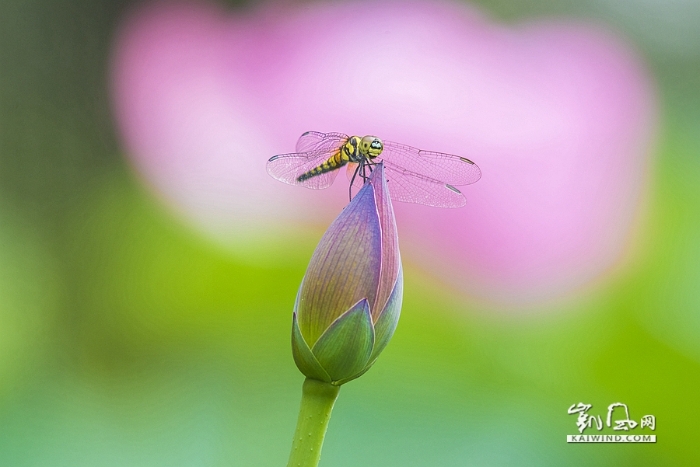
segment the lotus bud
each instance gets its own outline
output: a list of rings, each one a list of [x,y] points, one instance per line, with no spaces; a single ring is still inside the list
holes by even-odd
[[[292,347],[295,363],[302,373],[310,378],[338,385],[359,377],[371,367],[394,333],[399,319],[403,290],[403,281],[395,219],[381,162],[374,169],[367,181],[350,203],[332,223],[320,241],[312,257],[298,292],[293,314]]]

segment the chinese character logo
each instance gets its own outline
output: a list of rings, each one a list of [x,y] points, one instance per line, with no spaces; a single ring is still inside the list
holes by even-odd
[[[568,414],[579,413],[576,423],[579,429],[579,433],[583,433],[586,428],[590,428],[594,421],[599,432],[603,427],[602,420],[600,416],[595,417],[587,414],[588,410],[593,406],[590,404],[577,403],[579,405],[573,404],[568,410]]]
[[[625,431],[634,430],[638,425],[641,429],[648,428],[653,431],[656,426],[655,417],[652,415],[646,415],[642,417],[639,423],[631,419],[629,410],[626,404],[619,402],[608,405],[605,426],[610,427],[616,431]],[[568,409],[568,414],[578,414],[576,424],[581,435],[585,430],[594,426],[599,431],[603,429],[603,423],[600,415],[592,415],[587,412],[592,408],[592,404],[585,404],[581,402],[574,404]]]

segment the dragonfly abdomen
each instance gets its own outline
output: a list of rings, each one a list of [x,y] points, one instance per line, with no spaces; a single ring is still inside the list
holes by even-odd
[[[350,160],[346,157],[344,157],[343,151],[337,151],[336,153],[319,165],[297,177],[297,181],[301,182],[308,179],[321,174],[332,171],[346,164]]]

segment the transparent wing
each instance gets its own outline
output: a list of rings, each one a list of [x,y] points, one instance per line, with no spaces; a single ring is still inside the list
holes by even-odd
[[[384,141],[384,148],[379,158],[395,168],[404,169],[415,174],[422,175],[430,179],[452,185],[466,185],[474,183],[481,178],[481,171],[475,163],[464,157],[436,152],[422,150],[395,142]]]
[[[426,176],[395,165],[388,161],[384,161],[385,174],[391,199],[398,201],[416,203],[429,206],[454,208],[466,205],[466,198],[459,190],[450,184]]]
[[[271,157],[267,163],[267,172],[274,178],[288,184],[302,186],[313,189],[321,189],[329,187],[337,176],[338,170],[335,170],[312,177],[302,181],[298,181],[297,178],[320,164],[325,160],[332,155],[332,151],[317,151],[308,153],[297,153],[278,155]]]
[[[313,131],[308,131],[301,135],[296,145],[296,152],[299,153],[314,151],[320,148],[325,148],[329,147],[337,148],[349,138],[349,136],[341,133],[337,133],[333,132],[329,133],[324,133]]]
[[[348,136],[338,133],[331,133],[307,132],[302,135],[297,143],[298,152],[273,156],[267,163],[267,171],[274,178],[288,184],[302,186],[313,189],[323,189],[331,185],[337,175],[338,170],[324,173],[301,181],[296,180],[299,176],[316,167],[333,155],[343,143],[347,140]]]
[[[466,205],[466,198],[458,189],[453,186],[395,165],[388,161],[384,161],[384,171],[391,199],[397,201],[414,203],[437,207],[456,208]],[[365,182],[363,178],[357,175],[352,184],[352,190],[353,196],[361,189]],[[352,177],[353,173],[348,168],[348,177]],[[369,173],[368,167],[365,173]]]

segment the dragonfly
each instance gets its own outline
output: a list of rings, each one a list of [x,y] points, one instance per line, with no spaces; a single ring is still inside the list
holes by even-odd
[[[392,200],[441,207],[455,208],[466,205],[466,196],[456,187],[474,183],[481,178],[481,170],[474,162],[464,157],[437,152],[421,150],[407,145],[382,140],[374,136],[350,136],[340,133],[324,133],[309,130],[298,139],[295,153],[275,155],[267,161],[267,171],[274,178],[287,184],[303,186],[312,189],[324,189],[331,185],[342,167],[347,165],[350,182],[349,192],[352,199],[353,189],[360,189],[377,164],[383,162],[385,175]]]

